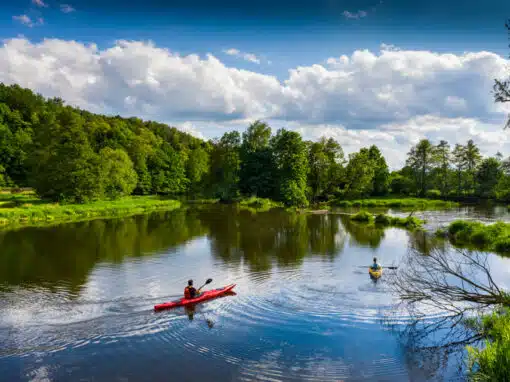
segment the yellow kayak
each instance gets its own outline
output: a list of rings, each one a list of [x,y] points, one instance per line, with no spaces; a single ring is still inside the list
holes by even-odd
[[[369,273],[372,278],[377,278],[381,277],[383,269],[382,268],[382,267],[377,270],[373,270],[370,266],[369,269]]]

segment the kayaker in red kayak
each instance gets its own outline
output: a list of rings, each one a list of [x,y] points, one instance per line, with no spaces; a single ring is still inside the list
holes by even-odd
[[[191,280],[188,280],[188,285],[184,290],[184,298],[187,299],[194,299],[192,298],[198,297],[199,293],[193,286],[193,280],[189,279]]]

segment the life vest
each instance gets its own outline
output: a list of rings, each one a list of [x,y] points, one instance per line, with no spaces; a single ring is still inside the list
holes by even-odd
[[[191,297],[191,293],[190,289],[194,287],[190,286],[186,286],[184,290],[184,296],[186,299],[190,299]]]

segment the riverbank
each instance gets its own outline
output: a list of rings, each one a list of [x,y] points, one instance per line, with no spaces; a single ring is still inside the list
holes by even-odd
[[[413,216],[409,216],[405,218],[398,217],[382,214],[374,215],[366,211],[361,211],[349,217],[351,220],[356,222],[363,223],[380,227],[399,227],[411,230],[420,229],[423,225],[426,222]]]
[[[486,251],[491,251],[506,255],[510,255],[510,224],[501,221],[486,225],[478,221],[472,221],[456,220],[448,225],[447,229],[438,229],[436,232],[437,235],[449,238],[452,244],[461,247],[470,247]]]
[[[412,208],[427,209],[446,208],[444,209],[458,207],[460,203],[452,201],[447,201],[435,199],[418,198],[410,197],[404,197],[400,198],[396,197],[381,197],[379,198],[372,198],[352,200],[340,200],[332,201],[329,205],[336,207],[383,207]]]
[[[73,222],[96,218],[119,217],[141,214],[153,211],[167,211],[181,207],[181,202],[171,199],[155,196],[133,196],[115,200],[108,200],[82,204],[61,204],[48,202],[40,199],[32,193],[14,194],[2,193],[0,197],[0,227],[40,225],[52,224],[60,222]]]

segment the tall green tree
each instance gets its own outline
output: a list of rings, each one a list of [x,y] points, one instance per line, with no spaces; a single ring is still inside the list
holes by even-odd
[[[482,159],[479,148],[478,148],[471,138],[464,148],[464,157],[466,173],[466,184],[465,186],[468,193],[473,193],[475,189],[475,177],[476,171]]]
[[[342,174],[342,166],[344,159],[343,151],[339,143],[331,138],[327,139],[323,137],[317,142],[310,142],[308,145],[308,159],[310,170],[308,177],[309,192],[311,197],[314,201],[320,198],[325,199],[337,190]]]
[[[408,154],[408,157],[405,164],[413,170],[417,190],[419,196],[424,197],[428,188],[429,174],[436,162],[436,150],[435,148],[428,139],[422,139],[416,146],[412,147]]]
[[[102,184],[104,194],[107,198],[114,199],[125,196],[130,195],[136,186],[137,182],[137,176],[133,164],[126,151],[119,149],[114,149],[107,147],[101,150],[99,154],[101,173],[100,183]]]
[[[273,197],[274,193],[274,163],[273,154],[270,145],[271,129],[266,123],[259,121],[254,121],[242,135],[242,144],[240,150],[240,158],[241,162],[240,169],[240,190],[242,194],[263,197]]]
[[[179,194],[184,192],[188,186],[188,179],[186,178],[184,153],[176,151],[170,144],[166,142],[147,159],[148,170],[151,175],[152,187],[152,194]]]
[[[290,206],[308,206],[308,201],[306,197],[307,178],[309,169],[306,146],[299,133],[282,129],[280,129],[275,136],[272,137],[271,144],[275,160],[276,174],[276,180],[278,187],[278,199]]]
[[[381,153],[377,146],[373,145],[369,149],[369,158],[372,162],[374,167],[374,174],[372,182],[372,195],[379,196],[385,195],[389,192],[390,179],[390,175],[388,167],[386,161],[384,157]]]
[[[451,155],[450,146],[447,141],[441,140],[437,146],[435,150],[436,156],[437,169],[436,173],[438,181],[439,189],[443,197],[448,194],[449,186],[449,173],[451,161]]]
[[[224,134],[221,139],[215,141],[211,156],[211,184],[214,196],[219,198],[223,201],[231,201],[239,196],[240,153],[241,137],[237,131],[232,131]]]
[[[206,180],[209,173],[210,161],[210,152],[213,148],[208,145],[204,145],[204,147],[200,146],[194,149],[189,153],[186,165],[186,175],[189,181],[189,192],[193,195],[199,194],[204,189]]]
[[[37,193],[43,197],[56,201],[77,203],[81,203],[102,198],[104,188],[102,183],[99,157],[93,151],[83,128],[83,119],[76,113],[69,109],[63,109],[58,115],[48,114],[41,117],[41,123],[37,126],[35,143],[30,160],[32,167],[32,183]]]
[[[373,185],[375,170],[372,159],[371,159],[369,150],[366,148],[362,148],[359,152],[350,154],[348,163],[345,170],[345,184],[344,193],[345,197],[349,198],[364,197],[369,196],[373,189]]]
[[[481,197],[487,198],[491,198],[496,196],[496,187],[499,181],[503,174],[500,162],[495,158],[485,158],[481,163],[477,170],[475,178],[477,185],[477,195]]]
[[[465,147],[460,144],[456,144],[454,149],[452,153],[452,162],[455,167],[456,178],[457,192],[457,196],[460,196],[462,194],[463,186],[463,173],[465,169],[466,164],[465,159]]]

